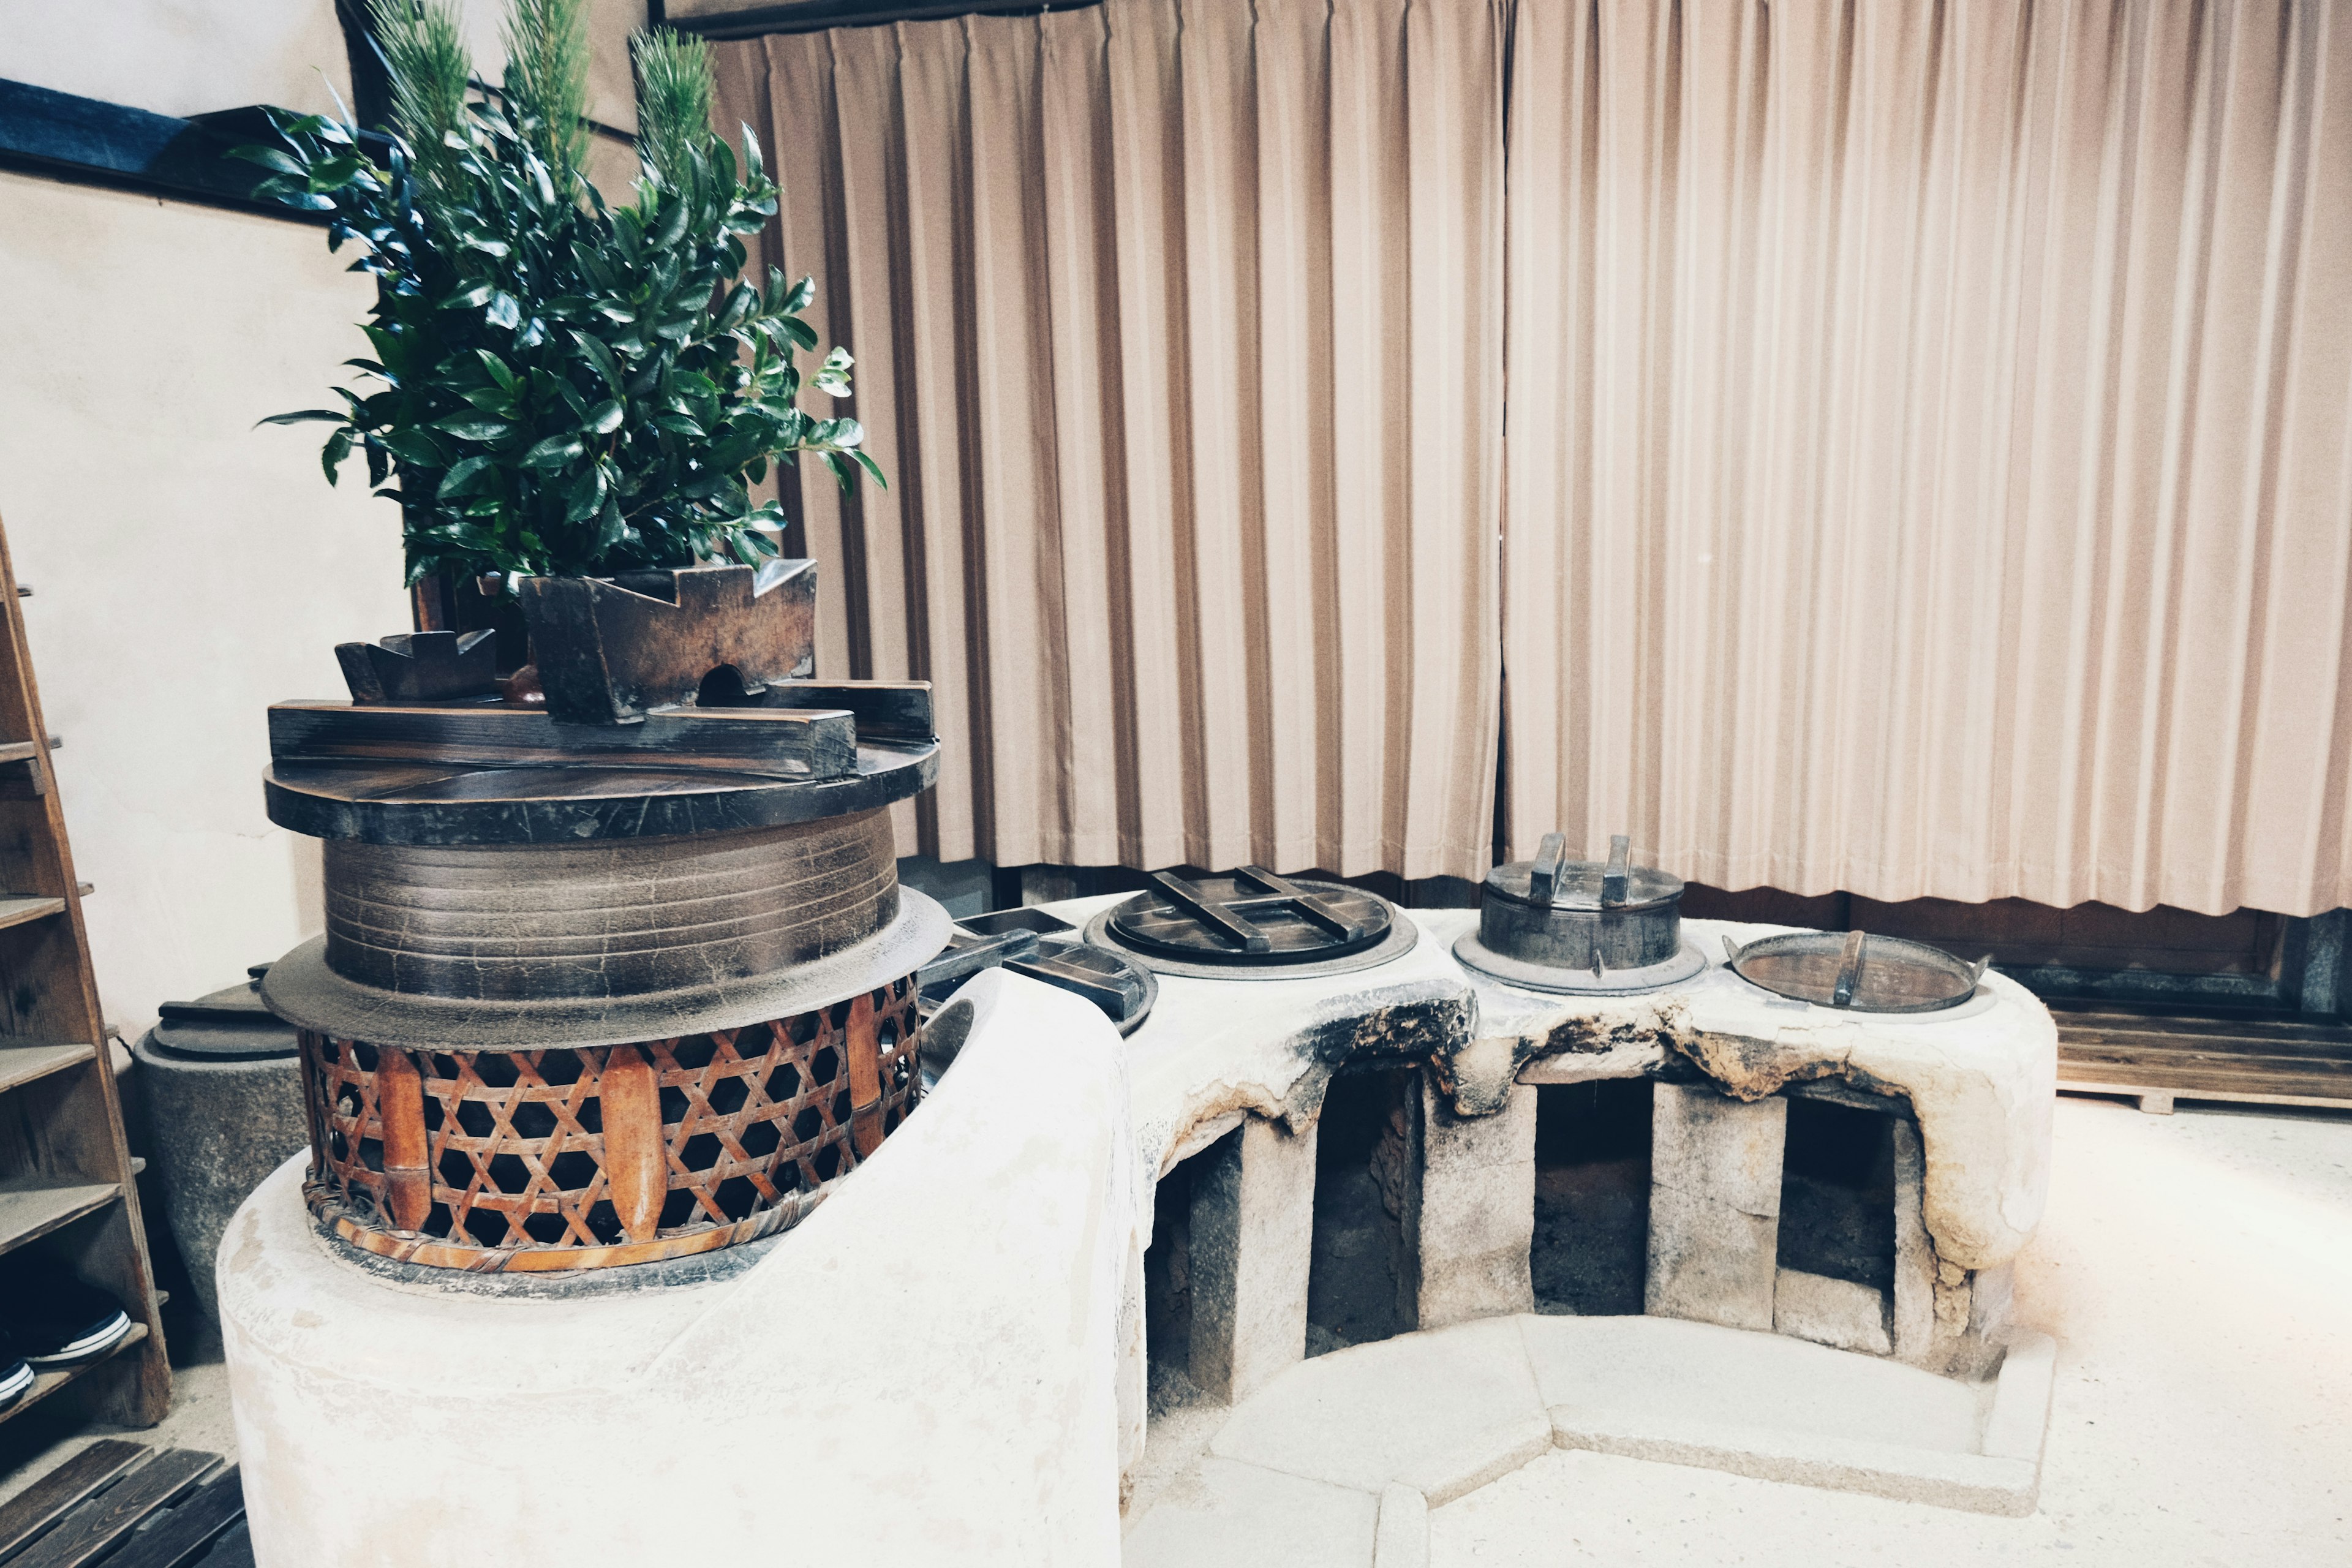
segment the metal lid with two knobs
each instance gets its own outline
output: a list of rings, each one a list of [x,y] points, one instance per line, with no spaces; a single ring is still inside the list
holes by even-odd
[[[1706,967],[1702,953],[1681,938],[1679,905],[1685,887],[1682,879],[1656,868],[1631,865],[1629,837],[1614,835],[1607,862],[1569,862],[1563,834],[1545,834],[1533,860],[1496,866],[1483,886],[1479,929],[1457,940],[1454,955],[1466,966],[1508,984],[1550,992],[1576,994],[1625,994],[1654,990],[1696,976]]]

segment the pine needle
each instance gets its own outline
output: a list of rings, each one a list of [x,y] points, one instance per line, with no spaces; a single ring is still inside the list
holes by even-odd
[[[634,41],[637,79],[640,156],[666,184],[677,188],[686,180],[691,163],[689,152],[708,152],[715,138],[711,128],[714,85],[705,40],[665,28],[638,35]]]
[[[514,0],[504,36],[509,57],[503,83],[510,109],[562,189],[574,188],[587,151],[586,115],[590,53],[584,0]]]
[[[451,155],[444,138],[452,132],[463,132],[467,121],[467,100],[472,69],[456,0],[372,0],[373,26],[384,52],[392,87],[394,126],[411,145],[422,174],[434,180],[446,172]]]

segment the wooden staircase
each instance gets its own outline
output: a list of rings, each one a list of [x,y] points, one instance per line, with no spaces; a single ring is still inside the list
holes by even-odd
[[[169,1406],[171,1380],[112,1066],[105,1039],[72,857],[47,760],[52,743],[42,718],[20,602],[4,530],[0,532],[0,1289],[37,1290],[44,1277],[73,1276],[111,1293],[134,1322],[130,1336],[96,1362],[44,1373],[24,1396],[0,1414],[3,1422],[71,1387],[91,1417],[120,1426],[151,1426]]]

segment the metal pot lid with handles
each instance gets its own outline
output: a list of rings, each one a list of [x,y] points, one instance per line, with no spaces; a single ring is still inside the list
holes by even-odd
[[[259,980],[269,965],[252,965],[248,979],[191,1002],[163,1003],[151,1038],[165,1053],[195,1058],[249,1059],[292,1057],[299,1051],[297,1030],[270,1011],[259,994]]]
[[[1858,1012],[1897,1014],[1934,1012],[1960,1005],[1972,998],[1991,960],[1989,955],[1971,963],[1927,944],[1854,931],[1845,932],[1805,931],[1766,937],[1742,945],[1724,937],[1727,965],[1744,980],[1776,994],[1824,1006]]]
[[[1677,984],[1705,972],[1705,956],[1681,936],[1679,906],[1685,884],[1669,872],[1631,864],[1630,836],[1613,835],[1607,862],[1569,861],[1564,835],[1545,834],[1532,860],[1499,865],[1485,879],[1478,928],[1457,938],[1454,953],[1468,969],[1514,986],[1553,994],[1611,995],[1633,994]]]
[[[1564,834],[1544,834],[1533,860],[1498,865],[1486,878],[1486,893],[1538,909],[1636,911],[1659,908],[1679,900],[1685,890],[1685,880],[1657,868],[1631,865],[1629,835],[1612,835],[1610,858],[1606,862],[1568,861]]]

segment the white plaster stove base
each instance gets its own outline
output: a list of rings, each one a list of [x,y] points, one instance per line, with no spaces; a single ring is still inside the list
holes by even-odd
[[[1519,1315],[1410,1334],[1336,1352],[1296,1366],[1238,1406],[1193,1455],[1156,1455],[1153,1486],[1129,1517],[1125,1568],[1405,1568],[1427,1562],[1429,1512],[1477,1491],[1556,1448],[1581,1450],[1983,1512],[2019,1515],[2033,1509],[2054,1361],[2054,1345],[2043,1335],[2020,1336],[1994,1381],[1975,1384],[1770,1334],[1648,1317],[1589,1318]]]
[[[917,1114],[814,1214],[745,1272],[721,1283],[562,1300],[500,1298],[383,1281],[332,1253],[310,1225],[293,1162],[268,1179],[233,1218],[216,1266],[230,1382],[256,1559],[262,1568],[493,1562],[585,1567],[743,1563],[1100,1564],[1115,1560],[1119,1526],[1116,1362],[1136,1209],[1123,1054],[1115,1032],[1092,1005],[1025,979],[991,971],[961,990],[979,1014],[960,1058]]]

